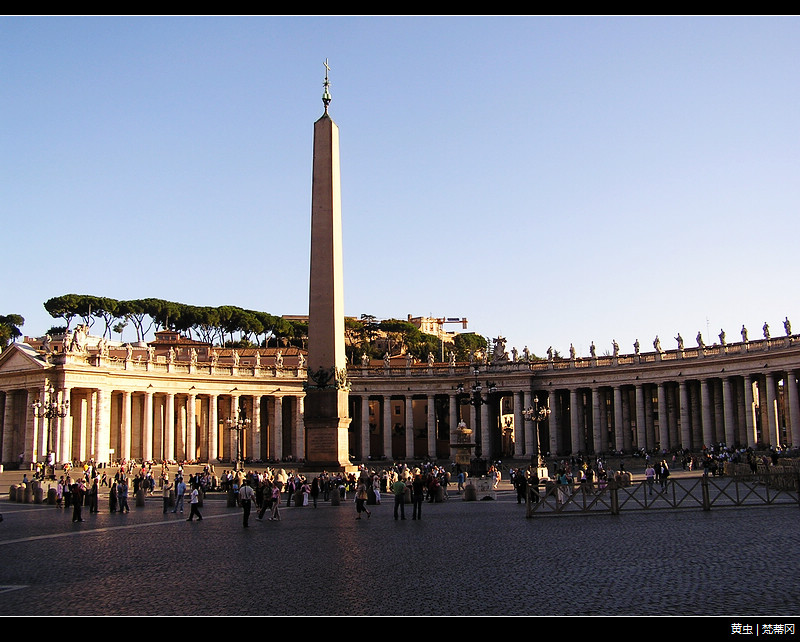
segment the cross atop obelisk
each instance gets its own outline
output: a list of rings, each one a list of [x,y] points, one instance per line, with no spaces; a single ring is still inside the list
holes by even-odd
[[[309,466],[321,466],[330,470],[349,466],[348,449],[348,428],[350,421],[348,408],[349,386],[347,378],[344,335],[341,206],[338,128],[328,114],[330,100],[328,72],[330,68],[326,58],[323,102],[326,112],[314,123],[311,237],[311,249],[308,348],[308,377],[304,409],[304,418],[306,429],[306,459]]]

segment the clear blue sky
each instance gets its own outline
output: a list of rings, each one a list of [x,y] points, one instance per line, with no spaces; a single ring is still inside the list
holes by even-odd
[[[469,318],[469,329],[543,356],[549,345],[566,355],[571,341],[582,355],[593,340],[602,355],[616,338],[625,353],[637,338],[647,351],[658,333],[664,348],[673,348],[679,331],[691,346],[699,330],[710,345],[723,327],[732,342],[744,323],[756,338],[766,320],[778,336],[787,314],[799,331],[798,262],[800,183],[800,18],[626,17],[194,17],[0,18],[2,274],[0,313],[25,316],[24,334],[40,335],[54,323],[41,304],[52,296],[74,292],[125,299],[150,296],[198,305],[233,305],[280,314],[307,314],[313,122],[322,114],[323,60],[329,58],[333,117],[340,127],[346,315],[406,318],[408,314]]]

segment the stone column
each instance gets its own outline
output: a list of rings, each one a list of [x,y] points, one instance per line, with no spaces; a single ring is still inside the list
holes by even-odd
[[[798,393],[798,370],[791,370],[786,373],[786,384],[784,387],[785,391],[788,395],[789,414],[787,442],[791,444],[798,444],[800,441],[800,397]]]
[[[12,456],[11,453],[13,446],[13,441],[14,429],[13,425],[14,409],[14,392],[8,389],[5,393],[5,399],[3,425],[2,446],[2,452],[5,460],[10,461]]]
[[[95,435],[95,442],[93,450],[95,459],[97,463],[109,463],[110,437],[110,393],[103,389],[97,389],[96,394]]]
[[[283,396],[274,396],[274,412],[272,426],[272,441],[274,449],[273,457],[279,460],[283,458],[285,454],[283,451]]]
[[[632,406],[631,399],[631,390],[625,387],[622,391],[622,417],[623,433],[622,437],[623,441],[623,451],[630,452],[634,449],[633,436],[633,432],[630,425],[635,425],[635,389],[634,392],[634,401]]]
[[[534,421],[528,421],[523,418],[522,421],[522,425],[524,433],[524,455],[529,459],[536,450],[535,430],[536,426]],[[532,394],[530,390],[525,390],[523,396],[523,409],[532,408]]]
[[[186,441],[186,458],[190,461],[198,460],[197,447],[197,430],[196,407],[197,400],[195,393],[189,393],[187,400],[187,418]]]
[[[409,395],[405,397],[405,438],[406,458],[410,459],[414,458],[414,431],[413,400],[413,396]]]
[[[239,455],[243,458],[244,448],[244,444],[237,430],[232,430],[230,423],[226,423],[224,429],[227,433],[228,439],[223,441],[227,446],[227,452],[223,452],[223,456],[234,463]],[[229,422],[233,422],[238,418],[239,412],[239,396],[231,393],[228,417]]]
[[[54,448],[57,454],[56,464],[60,464],[71,460],[72,440],[72,411],[71,388],[66,388],[60,392],[60,401],[63,403],[70,400],[70,412],[64,417],[55,419],[56,433],[53,437],[54,441]]]
[[[481,439],[482,457],[487,460],[491,459],[493,455],[491,448],[491,430],[489,418],[489,405],[485,403],[480,406],[481,426]]]
[[[450,444],[456,443],[456,434],[458,422],[458,410],[457,405],[458,401],[456,395],[450,392],[448,399],[449,407],[450,429]],[[451,461],[455,461],[457,450],[451,446],[450,449],[450,457]]]
[[[523,408],[523,391],[517,391],[513,393],[514,419],[514,457],[521,460],[524,456],[525,436],[525,421],[522,414]]]
[[[713,443],[713,420],[709,390],[709,381],[706,377],[700,380],[701,390],[702,432],[703,444],[707,447]]]
[[[369,416],[369,398],[366,394],[361,397],[361,459],[364,461],[369,460],[371,443]]]
[[[383,436],[383,453],[389,461],[393,458],[392,451],[392,437],[391,414],[391,397],[387,395],[384,395],[382,400],[383,420],[382,418]]]
[[[781,445],[778,405],[777,384],[776,377],[772,372],[765,375],[766,380],[767,400],[767,409],[769,444],[776,447]]]
[[[681,448],[686,449],[692,447],[691,434],[688,391],[686,381],[683,380],[679,382],[679,394],[681,441]]]
[[[744,377],[745,417],[745,421],[747,436],[747,445],[750,447],[755,447],[758,441],[757,434],[756,412],[753,391],[754,375],[749,374]]]
[[[153,410],[154,402],[152,389],[148,388],[145,392],[144,397],[143,425],[142,429],[143,433],[143,458],[145,461],[153,459]]]
[[[93,442],[87,446],[87,442],[92,436],[96,413],[96,391],[88,393],[80,393],[77,395],[79,407],[78,419],[77,426],[73,426],[72,445],[72,456],[76,457],[78,461],[85,461],[90,455],[91,448]]]
[[[294,419],[295,433],[296,437],[294,442],[296,450],[295,455],[306,460],[307,458],[305,433],[304,412],[305,397],[301,395],[295,396],[295,412]]]
[[[657,443],[655,429],[655,415],[656,409],[653,400],[652,391],[650,385],[645,385],[643,388],[644,399],[645,419],[646,446],[649,450],[655,448]]]
[[[169,460],[175,459],[175,394],[169,391],[165,396],[165,401],[164,412],[165,416],[164,427],[164,436],[163,453],[164,459]]]
[[[554,455],[559,452],[561,428],[561,419],[560,406],[557,390],[551,390],[548,396],[548,405],[551,410],[549,421],[549,452]]]
[[[624,447],[624,418],[623,411],[622,390],[621,386],[616,386],[614,389],[614,423],[615,445],[616,451],[622,451]]]
[[[216,464],[218,459],[218,432],[219,428],[218,413],[218,398],[216,394],[209,394],[208,439],[208,458],[211,465]]]
[[[723,408],[723,420],[726,446],[732,448],[736,440],[735,427],[735,423],[733,399],[730,377],[722,377],[722,384]]]
[[[179,399],[176,395],[176,401],[175,405],[176,411],[176,424],[175,459],[179,462],[185,460],[187,451],[187,400],[181,395]]]
[[[435,412],[435,401],[434,396],[429,394],[427,397],[427,430],[428,456],[436,460],[437,454],[436,444],[437,436],[437,432]]]
[[[659,428],[658,441],[662,450],[670,450],[669,428],[668,407],[666,391],[664,381],[658,383],[657,391],[658,409],[658,422]]]
[[[120,425],[120,451],[117,458],[126,460],[130,459],[131,453],[132,417],[132,393],[129,391],[122,391],[122,399]]]
[[[469,416],[468,427],[473,430],[473,437],[475,441],[477,446],[479,442],[477,441],[479,436],[478,429],[478,425],[477,412],[475,406],[471,405],[469,407]]]
[[[47,461],[48,443],[48,420],[43,414],[35,419],[35,451],[33,455],[32,461]],[[32,394],[34,401],[37,399],[44,403],[47,398],[47,393],[46,386],[34,390]],[[35,417],[35,412],[31,411]]]
[[[35,391],[31,390],[26,390],[25,417],[25,427],[23,447],[23,461],[26,463],[33,463],[37,454],[37,449],[36,445],[37,437],[37,423],[34,411],[31,405],[33,403]]]
[[[594,453],[598,454],[603,451],[602,444],[601,419],[600,389],[596,386],[591,389],[592,399],[592,403],[593,443]]]
[[[636,413],[636,423],[637,449],[645,448],[646,449],[651,445],[647,443],[646,432],[646,421],[644,392],[644,384],[640,384],[635,387]]]
[[[582,435],[580,429],[580,418],[578,398],[578,390],[573,387],[570,391],[570,425],[571,447],[571,452],[574,455],[583,450],[582,445]]]

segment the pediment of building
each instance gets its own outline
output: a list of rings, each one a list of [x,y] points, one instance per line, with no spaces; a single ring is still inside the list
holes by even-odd
[[[26,371],[44,370],[48,365],[44,356],[26,344],[18,343],[13,343],[0,354],[0,373],[8,373]]]

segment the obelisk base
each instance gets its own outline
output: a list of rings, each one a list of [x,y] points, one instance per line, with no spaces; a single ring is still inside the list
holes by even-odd
[[[304,420],[306,432],[306,463],[305,468],[310,470],[343,471],[351,472],[356,469],[349,461],[349,438],[348,431],[351,421],[347,414],[348,395],[346,391],[330,389],[308,389],[304,405]]]
[[[351,421],[349,418],[333,418],[329,420],[322,419],[314,420],[305,419],[306,435],[306,460],[304,468],[312,471],[349,472],[354,472],[358,468],[351,464],[347,455],[348,449],[348,428]]]

